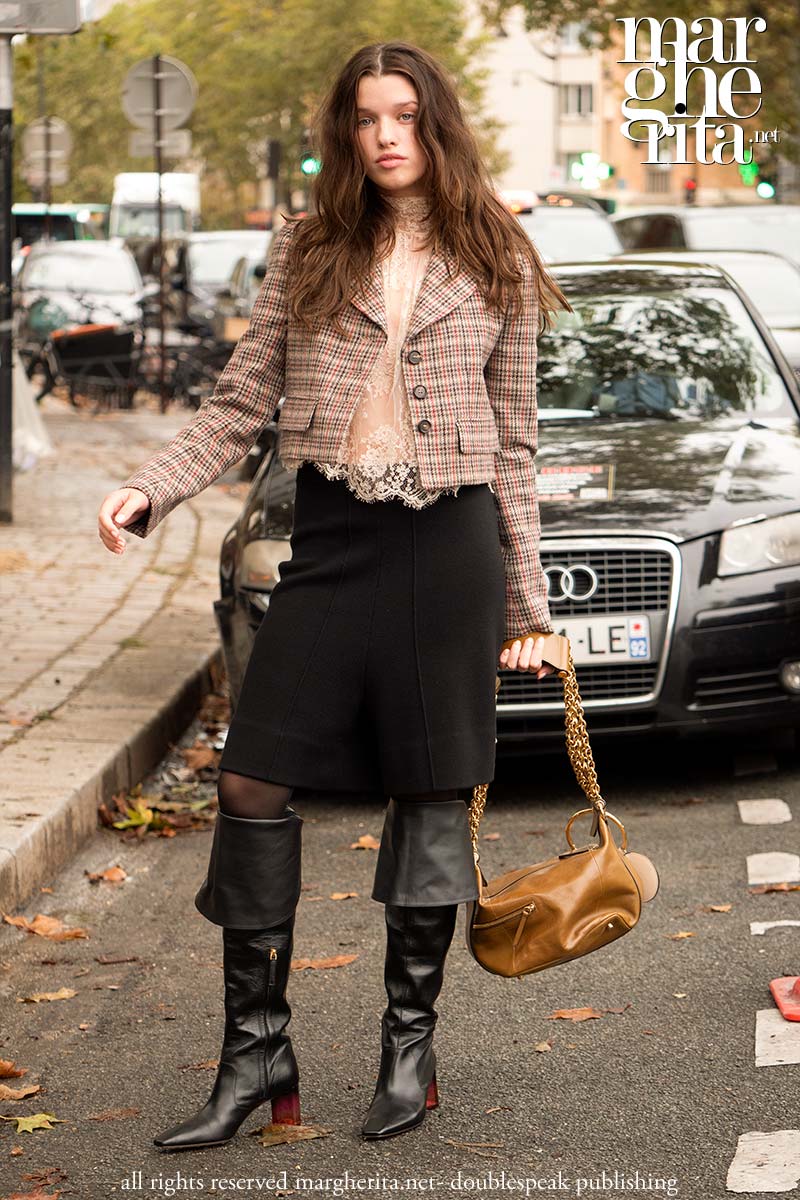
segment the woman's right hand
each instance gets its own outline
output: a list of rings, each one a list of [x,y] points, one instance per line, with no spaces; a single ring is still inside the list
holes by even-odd
[[[148,511],[150,504],[149,497],[143,492],[134,488],[121,488],[113,491],[106,496],[99,511],[98,522],[98,532],[103,543],[110,552],[117,554],[125,553],[126,541],[121,535],[120,529]]]

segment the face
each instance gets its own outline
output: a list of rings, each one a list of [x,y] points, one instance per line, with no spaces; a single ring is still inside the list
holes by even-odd
[[[361,76],[357,91],[357,128],[360,151],[365,172],[378,187],[395,195],[422,196],[426,194],[423,178],[427,169],[427,162],[416,132],[419,104],[415,87],[407,77],[401,74],[390,74],[379,77]]]

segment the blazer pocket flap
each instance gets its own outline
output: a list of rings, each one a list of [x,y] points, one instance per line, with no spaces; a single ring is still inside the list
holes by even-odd
[[[491,417],[462,418],[456,421],[458,436],[459,450],[464,453],[496,453],[500,448],[499,436],[495,420]]]
[[[278,427],[294,431],[307,430],[311,423],[315,409],[319,401],[319,395],[304,395],[293,393],[286,396],[279,412]]]

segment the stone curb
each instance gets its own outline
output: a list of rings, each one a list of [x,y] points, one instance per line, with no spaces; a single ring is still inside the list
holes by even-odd
[[[155,766],[192,720],[222,660],[213,629],[206,638],[199,635],[191,647],[172,644],[166,671],[164,637],[169,631],[169,614],[160,613],[142,628],[146,649],[123,650],[99,671],[75,699],[64,704],[53,717],[30,730],[24,740],[6,749],[3,758],[6,817],[0,818],[0,912],[10,913],[24,905],[42,885],[47,885],[98,827],[98,803],[134,786]],[[131,680],[148,679],[146,702],[131,704]]]

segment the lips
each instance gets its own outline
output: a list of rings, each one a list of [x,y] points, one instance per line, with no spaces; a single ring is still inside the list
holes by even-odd
[[[390,163],[395,162],[405,161],[405,158],[403,156],[393,155],[386,155],[388,156],[383,156],[377,160],[378,164]]]

